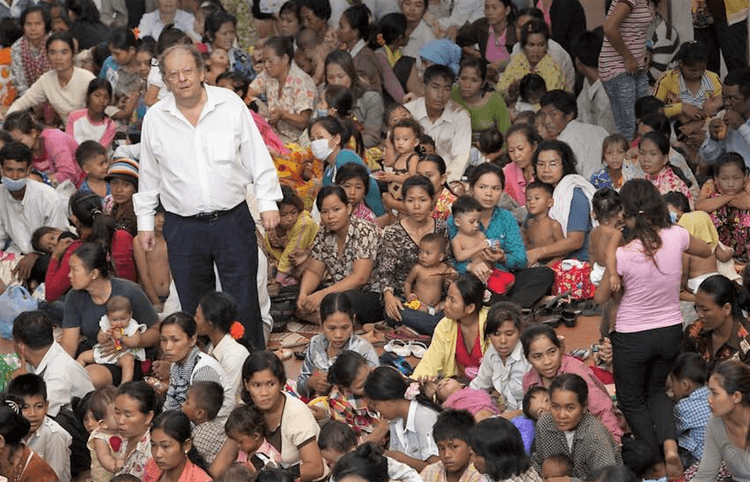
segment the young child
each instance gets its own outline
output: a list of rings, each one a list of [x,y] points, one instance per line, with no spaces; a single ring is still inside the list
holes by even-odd
[[[447,220],[451,214],[452,203],[457,199],[457,196],[451,192],[447,185],[447,168],[443,159],[434,153],[434,141],[432,141],[433,153],[421,156],[417,166],[417,173],[426,177],[431,181],[435,190],[434,205],[432,216],[435,219]],[[420,147],[424,146],[423,142]]]
[[[416,174],[419,157],[415,150],[419,144],[424,130],[419,122],[411,118],[405,118],[396,122],[391,130],[391,138],[393,145],[393,155],[392,172],[381,171],[376,174],[378,180],[388,182],[388,191],[382,195],[384,205],[392,211],[403,212],[401,186],[406,179]],[[385,160],[386,165],[391,165],[389,160]],[[385,157],[390,157],[391,153],[387,152]]]
[[[311,340],[306,352],[305,357],[297,383],[297,392],[310,399],[316,395],[323,395],[328,393],[331,387],[327,379],[327,373],[341,352],[351,350],[363,355],[371,366],[379,366],[379,360],[374,348],[371,344],[354,333],[355,312],[350,298],[344,293],[329,293],[322,300],[320,306],[320,319],[323,332],[314,336]]]
[[[222,447],[227,437],[223,421],[217,420],[217,416],[223,404],[224,398],[224,391],[222,386],[214,381],[197,381],[192,384],[188,391],[186,399],[182,406],[182,410],[194,426],[192,430],[191,438],[193,445],[209,465],[211,464]]]
[[[155,244],[153,249],[149,251],[144,251],[138,242],[133,243],[133,253],[141,285],[152,304],[159,310],[163,309],[164,304],[170,293],[171,277],[166,240],[163,234],[163,229],[166,213],[161,203],[157,206],[154,221],[154,234]]]
[[[86,403],[87,408],[84,415],[84,425],[90,433],[87,445],[91,454],[91,476],[93,481],[102,481],[111,479],[122,467],[124,463],[124,457],[121,451],[125,445],[122,439],[118,434],[118,425],[115,418],[114,403],[117,393],[117,388],[110,386],[92,392]]]
[[[522,408],[524,414],[527,418],[536,422],[542,415],[550,410],[550,398],[549,393],[546,388],[539,386],[532,386],[524,395]]]
[[[494,389],[504,397],[506,417],[510,419],[522,415],[523,394],[523,376],[532,367],[524,356],[520,336],[525,326],[521,311],[517,305],[507,302],[498,302],[490,308],[484,330],[484,336],[489,339],[490,345],[485,353],[477,375],[471,382],[470,387],[483,390]]]
[[[457,229],[457,233],[451,240],[451,246],[455,262],[485,262],[480,256],[481,252],[488,248],[492,250],[502,249],[501,240],[493,240],[487,239],[484,233],[479,228],[479,221],[482,210],[481,204],[471,196],[464,195],[457,198],[452,207],[453,219]],[[498,294],[504,294],[512,288],[515,278],[512,274],[490,266],[492,273],[487,280],[487,288]]]
[[[519,87],[519,98],[516,102],[513,111],[515,115],[525,111],[538,112],[540,109],[540,101],[542,97],[547,91],[545,80],[539,74],[531,73],[526,75],[520,80]]]
[[[100,331],[97,340],[113,340],[117,352],[111,357],[105,357],[102,353],[102,348],[100,344],[95,345],[93,349],[85,351],[78,356],[77,361],[84,366],[95,363],[100,365],[115,364],[122,368],[121,384],[133,380],[135,362],[145,360],[145,350],[141,348],[134,348],[141,344],[141,333],[145,331],[147,327],[132,319],[132,310],[130,299],[124,296],[113,296],[107,302],[106,306],[107,312],[99,321]]]
[[[475,424],[474,418],[465,411],[461,410],[446,410],[439,415],[433,429],[433,438],[438,447],[440,460],[428,466],[421,471],[420,475],[425,482],[481,482],[485,479],[482,474],[478,472],[471,461],[472,451],[469,445],[470,430]]]
[[[501,132],[494,127],[483,130],[479,136],[478,143],[478,149],[472,147],[470,154],[469,165],[473,166],[487,162],[495,162],[499,160],[503,153],[503,148],[505,140]],[[470,177],[469,171],[465,176]]]
[[[216,48],[211,51],[206,61],[206,82],[210,85],[217,85],[217,81],[218,77],[229,69],[229,57],[227,51],[221,48]]]
[[[618,291],[620,287],[620,280],[617,274],[616,261],[616,250],[622,238],[623,221],[622,206],[618,192],[611,188],[604,188],[597,191],[592,198],[592,207],[594,218],[598,221],[599,225],[591,231],[590,236],[589,261],[592,267],[590,277],[592,284],[599,286],[606,270],[609,274],[612,291]]]
[[[604,139],[602,149],[604,167],[600,170],[591,175],[590,181],[596,189],[610,187],[618,191],[627,180],[631,178],[628,171],[624,165],[625,158],[629,147],[627,140],[620,134],[613,134]]]
[[[102,198],[109,196],[111,192],[109,184],[105,179],[107,175],[109,167],[109,161],[106,150],[99,142],[92,140],[87,140],[80,143],[75,153],[76,160],[81,169],[86,175],[84,182],[80,186],[79,190],[84,192],[88,191],[93,192]]]
[[[295,39],[297,46],[294,59],[298,64],[302,70],[309,74],[312,78],[316,85],[322,84],[325,79],[325,59],[329,52],[328,46],[319,39],[315,31],[309,28],[302,28],[296,34]],[[259,47],[256,44],[256,51]]]
[[[70,245],[67,243],[62,243],[59,241],[66,239],[77,240],[78,238],[75,234],[68,231],[63,231],[54,227],[44,226],[35,230],[32,234],[31,244],[35,251],[47,254],[53,254],[63,244]]]
[[[442,300],[445,287],[445,281],[449,268],[445,261],[445,254],[448,241],[446,237],[435,233],[429,233],[421,239],[419,246],[419,261],[411,270],[404,283],[404,293],[409,306],[420,311],[426,312],[432,315],[442,310],[444,304]]]
[[[689,352],[680,354],[677,358],[667,380],[667,394],[675,402],[674,411],[675,426],[680,457],[685,468],[692,466],[702,459],[706,425],[711,415],[708,404],[708,397],[709,393],[706,383],[708,376],[708,369],[705,361],[698,353]]]
[[[328,371],[327,380],[332,387],[328,397],[329,416],[333,420],[338,420],[344,422],[355,430],[358,436],[365,436],[375,431],[380,420],[377,414],[368,409],[364,396],[364,383],[371,370],[371,366],[366,358],[355,351],[345,350],[338,357]]]
[[[55,472],[59,478],[60,482],[71,482],[70,463],[72,436],[56,422],[46,415],[49,408],[46,385],[41,376],[33,374],[24,374],[18,376],[11,381],[6,390],[7,394],[16,396],[23,400],[22,415],[30,424],[29,434],[25,440],[26,445],[44,459]]]
[[[439,380],[435,387],[435,399],[444,409],[466,410],[478,421],[500,414],[500,409],[490,395],[485,391],[474,388],[468,386],[469,380],[463,377],[457,376],[453,376]]]
[[[266,438],[266,426],[263,413],[253,405],[248,404],[235,407],[230,414],[225,425],[226,435],[237,443],[240,449],[237,461],[258,472],[265,467],[273,468],[278,467],[281,457],[279,451],[270,444]]]
[[[526,187],[526,207],[529,215],[524,224],[522,232],[526,249],[544,248],[564,238],[562,227],[559,222],[549,218],[549,212],[554,203],[552,186],[535,180]],[[551,264],[559,259],[543,258],[540,263]]]
[[[88,87],[86,97],[86,108],[72,111],[68,117],[65,131],[80,144],[86,141],[95,141],[99,143],[106,149],[110,149],[117,130],[117,125],[105,112],[112,98],[112,85],[105,79],[92,79]]]
[[[343,422],[335,420],[329,420],[321,429],[318,439],[318,444],[322,456],[329,467],[333,467],[344,455],[355,450],[359,442],[356,432],[352,427]],[[388,467],[388,471],[389,479],[393,481],[406,482],[424,482],[417,471],[405,464],[396,460],[392,457],[386,456]]]
[[[336,172],[335,183],[339,185],[345,190],[349,203],[353,206],[352,216],[369,221],[373,223],[377,222],[377,217],[367,205],[365,201],[365,197],[369,192],[369,186],[370,174],[365,166],[357,163],[349,162],[340,167]]]
[[[546,481],[560,477],[572,477],[574,466],[573,461],[569,455],[563,453],[559,453],[548,457],[543,462],[540,476]]]

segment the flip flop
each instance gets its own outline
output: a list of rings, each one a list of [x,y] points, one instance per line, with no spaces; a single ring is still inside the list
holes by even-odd
[[[406,357],[411,355],[411,350],[408,345],[403,340],[394,339],[384,345],[383,349],[387,352],[392,353],[401,357]]]
[[[428,347],[424,343],[417,341],[411,341],[408,345],[412,355],[417,358],[422,359]]]
[[[373,329],[373,330],[358,336],[371,343],[374,347],[383,346],[385,343],[385,335],[383,332],[379,331]]]

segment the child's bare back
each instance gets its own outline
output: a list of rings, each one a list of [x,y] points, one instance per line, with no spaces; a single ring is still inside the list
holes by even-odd
[[[417,264],[412,269],[412,273],[410,273],[410,278],[413,274],[412,293],[415,299],[419,300],[422,303],[434,308],[440,304],[443,292],[445,276],[449,269],[445,263],[441,263],[435,266],[427,267]]]
[[[149,271],[156,293],[160,297],[165,297],[169,295],[169,291],[171,280],[171,274],[168,257],[166,240],[161,236],[156,237],[155,246],[153,250],[146,253],[146,257]]]

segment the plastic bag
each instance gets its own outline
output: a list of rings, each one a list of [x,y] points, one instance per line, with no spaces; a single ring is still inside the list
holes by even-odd
[[[0,336],[5,339],[12,339],[13,322],[18,315],[24,312],[36,310],[38,307],[38,302],[34,299],[26,288],[18,284],[13,284],[8,286],[5,292],[0,295]]]

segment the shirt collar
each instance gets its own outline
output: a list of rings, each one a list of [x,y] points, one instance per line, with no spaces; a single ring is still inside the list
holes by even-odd
[[[215,96],[213,90],[217,87],[210,86],[204,83],[203,86],[207,96],[205,105],[204,105],[199,118],[199,122],[209,113],[213,111],[216,107],[216,106],[225,102],[225,100]],[[168,112],[172,115],[187,122],[188,121],[176,105],[176,100],[173,93],[170,92],[163,107],[163,110]]]
[[[425,119],[433,125],[438,125],[442,123],[453,123],[453,118],[450,114],[456,111],[453,100],[448,100],[440,116],[433,123],[430,119],[426,110],[425,97],[421,97],[415,101],[414,108],[415,118],[419,121]]]
[[[60,345],[54,340],[52,344],[49,348],[42,359],[37,367],[34,367],[34,373],[38,374],[44,371],[50,363],[56,356],[58,351],[62,349]]]
[[[410,403],[407,419],[404,425],[406,431],[416,432],[416,411],[420,403],[413,399]]]
[[[523,353],[522,344],[519,340],[513,350],[509,356],[511,360],[516,361],[520,361],[524,359]]]
[[[364,40],[360,39],[354,46],[350,51],[350,54],[353,59],[358,53],[359,53],[363,50],[366,45]]]

